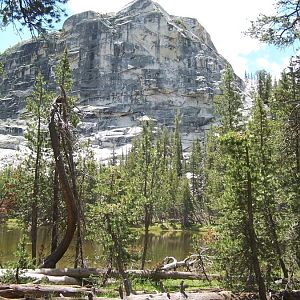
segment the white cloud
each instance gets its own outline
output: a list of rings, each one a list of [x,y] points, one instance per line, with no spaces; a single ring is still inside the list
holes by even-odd
[[[266,46],[246,36],[242,33],[247,30],[250,25],[250,21],[256,19],[260,13],[271,14],[274,8],[273,4],[275,0],[229,0],[225,1],[199,0],[156,0],[167,12],[174,15],[192,17],[197,18],[199,22],[203,25],[211,36],[212,40],[220,54],[224,56],[232,65],[238,75],[243,76],[248,67],[252,62],[247,61],[246,55],[260,50]],[[69,8],[72,14],[88,10],[93,10],[104,13],[111,12],[116,12],[122,9],[129,1],[125,0],[99,1],[91,0],[69,0]]]
[[[261,57],[257,59],[256,60],[256,64],[259,70],[263,70],[262,69],[266,70],[272,74],[273,78],[280,78],[280,75],[285,67],[288,65],[289,61],[289,57],[286,57],[281,60],[281,62],[275,62],[265,57]]]

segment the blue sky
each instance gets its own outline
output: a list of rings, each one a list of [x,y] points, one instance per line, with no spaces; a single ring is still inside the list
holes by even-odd
[[[156,0],[168,13],[179,16],[184,16],[197,18],[199,22],[203,25],[208,32],[219,53],[225,57],[233,67],[236,73],[243,78],[245,71],[254,73],[258,70],[265,69],[274,75],[278,78],[282,70],[288,63],[290,58],[296,51],[296,47],[280,49],[264,44],[245,36],[243,33],[250,25],[250,20],[255,20],[259,13],[272,14],[274,11],[274,6],[275,0],[229,0],[225,1],[199,0]],[[126,0],[100,1],[89,0],[69,0],[67,7],[69,15],[87,10],[92,10],[104,13],[111,12],[115,12],[123,8],[130,1]],[[8,47],[29,37],[29,33],[18,36],[12,28],[7,29],[7,30],[0,32],[1,41],[0,46],[0,53]]]

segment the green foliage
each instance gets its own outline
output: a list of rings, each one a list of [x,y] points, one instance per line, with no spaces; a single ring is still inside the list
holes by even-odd
[[[104,251],[107,261],[115,266],[117,270],[122,271],[131,258],[129,249],[130,249],[135,239],[135,232],[130,228],[136,221],[138,210],[136,204],[136,197],[132,190],[132,186],[128,180],[126,172],[118,166],[111,166],[109,167],[103,167],[97,179],[95,190],[97,197],[96,202],[92,205],[88,205],[88,224],[87,228],[90,237],[99,239],[104,247]]]
[[[28,240],[27,236],[23,233],[23,234],[18,245],[17,250],[15,253],[15,255],[17,259],[16,265],[15,267],[19,269],[29,269],[33,267],[33,264],[29,254],[26,248],[27,248]]]
[[[241,127],[242,123],[242,112],[243,104],[242,99],[241,92],[238,86],[232,67],[228,64],[222,77],[222,83],[221,88],[222,94],[214,97],[214,106],[216,114],[219,118],[221,126],[219,128],[222,132],[226,132],[232,130],[237,130]]]
[[[88,226],[91,236],[101,228],[101,238],[105,247],[108,261],[113,261],[116,266],[119,259],[124,265],[133,257],[129,250],[133,246],[131,236],[135,237],[136,230],[132,231],[132,226],[143,225],[145,236],[149,233],[150,225],[156,220],[176,220],[182,223],[182,227],[187,228],[192,225],[194,217],[194,208],[189,181],[185,175],[183,164],[182,149],[179,131],[179,117],[176,122],[175,131],[171,134],[165,130],[156,132],[151,124],[144,124],[142,135],[134,141],[129,155],[121,160],[119,166],[115,164],[100,168],[93,194],[96,200],[89,205],[88,219],[92,223]],[[148,247],[144,245],[143,261]]]
[[[173,140],[173,154],[172,152],[173,160],[173,169],[176,170],[177,176],[177,177],[181,177],[183,174],[183,160],[182,145],[180,131],[180,113],[181,112],[177,111],[175,119],[175,128]]]
[[[298,82],[300,77],[299,70],[299,66],[293,62],[291,62],[288,72],[283,73],[281,78],[278,83],[274,92],[274,98],[272,104],[272,114],[280,123],[280,127],[277,134],[281,140],[278,158],[281,162],[281,168],[278,176],[279,182],[282,188],[284,206],[288,211],[288,218],[290,218],[290,222],[286,223],[286,232],[288,232],[288,239],[286,233],[283,237],[288,246],[286,252],[291,269],[295,269],[295,266],[300,267],[300,211],[299,195],[300,193],[299,187],[300,173],[300,154],[299,147],[300,143],[299,120],[299,108],[298,101],[300,93],[300,88]]]
[[[46,83],[42,75],[38,73],[36,80],[35,86],[31,96],[26,99],[26,109],[24,115],[27,120],[27,127],[25,137],[27,141],[27,145],[32,152],[38,151],[41,149],[45,150],[47,146],[49,149],[49,137],[47,125],[48,121],[48,116],[49,112],[54,96],[53,94],[48,92],[46,88]],[[37,154],[41,155],[42,153]]]
[[[299,18],[300,8],[298,0],[276,0],[276,11],[275,15],[268,16],[262,14],[258,17],[256,21],[251,21],[251,26],[248,31],[247,34],[254,38],[264,42],[278,46],[287,46],[292,44],[299,40],[300,36],[299,29]]]
[[[280,102],[276,100],[276,93],[281,96],[288,97],[282,90],[282,84],[280,81],[274,96],[270,75],[262,71],[257,74],[257,85],[251,117],[245,126],[228,126],[229,122],[221,122],[220,127],[212,130],[207,142],[206,171],[207,186],[205,195],[210,202],[217,231],[216,248],[218,267],[226,273],[229,283],[238,288],[252,288],[248,279],[255,270],[255,256],[261,269],[265,274],[265,280],[269,281],[282,270],[283,276],[288,277],[288,269],[294,269],[290,259],[297,251],[288,240],[296,236],[292,233],[295,228],[291,229],[288,224],[297,224],[297,214],[293,208],[294,196],[300,193],[293,188],[295,180],[290,180],[288,185],[286,176],[291,170],[288,155],[282,153],[282,148],[286,141],[286,131],[288,119],[284,117],[287,106],[282,111]],[[290,84],[285,80],[285,87],[289,90]],[[244,279],[238,281],[234,280],[237,275]],[[227,110],[222,114],[228,114]]]
[[[222,161],[224,168],[222,174],[223,189],[221,194],[215,203],[215,209],[218,210],[218,217],[216,221],[217,226],[217,241],[216,248],[218,259],[217,259],[219,270],[225,270],[227,278],[233,284],[235,276],[241,276],[241,278],[247,278],[252,269],[251,264],[251,256],[249,244],[247,238],[248,234],[247,229],[247,204],[246,197],[247,193],[246,189],[247,185],[247,166],[245,162],[245,143],[247,143],[246,137],[235,132],[229,132],[219,137],[219,150],[222,155]],[[238,280],[241,284],[241,279]]]
[[[94,188],[97,181],[97,177],[99,172],[99,167],[95,159],[93,149],[92,151],[91,147],[89,140],[88,142],[82,144],[78,147],[76,165],[77,173],[77,177],[79,197],[81,200],[83,206],[82,208],[84,212],[86,209],[86,204],[91,204],[95,203],[96,199],[95,190]]]
[[[192,197],[190,189],[189,180],[185,177],[181,182],[178,195],[180,198],[181,205],[182,227],[185,229],[189,228],[192,224],[193,216],[193,210],[194,212]]]
[[[195,218],[199,223],[203,223],[207,218],[207,206],[205,202],[204,195],[205,176],[204,175],[204,156],[202,152],[201,145],[199,139],[193,142],[189,162],[189,170],[191,174],[191,191],[193,199],[193,205],[195,209]]]
[[[33,35],[33,32],[42,33],[49,29],[54,28],[53,22],[58,23],[61,19],[61,15],[65,15],[65,9],[63,9],[61,5],[66,3],[68,0],[57,0],[35,1],[28,1],[22,0],[20,1],[2,0],[0,2],[0,28],[12,24],[18,28],[20,32],[25,25]],[[18,27],[17,24],[21,24]]]
[[[13,194],[10,189],[12,184],[12,178],[13,168],[10,166],[8,166],[1,170],[0,171],[0,210],[1,208],[8,211],[7,212],[8,214],[9,210],[9,209],[13,207],[15,202],[15,198]],[[0,214],[0,218],[5,217]],[[4,216],[8,218],[8,215]]]
[[[72,87],[72,73],[68,57],[68,52],[66,48],[63,53],[55,70],[56,83],[58,87],[63,87],[65,91],[66,92],[70,92]]]
[[[48,163],[49,159],[49,137],[47,125],[48,123],[48,114],[52,103],[53,95],[47,92],[46,83],[42,75],[38,73],[32,95],[26,99],[26,107],[24,115],[27,121],[27,126],[25,136],[29,151],[21,163],[17,168],[15,173],[18,179],[18,184],[14,185],[14,192],[16,196],[17,206],[16,214],[22,222],[31,226],[32,256],[36,257],[37,228],[39,224],[48,219],[49,209],[50,204],[48,199],[51,199],[51,189],[49,177]]]
[[[66,93],[71,93],[72,89],[73,82],[72,77],[72,70],[71,70],[68,56],[68,52],[66,48],[63,53],[55,70],[55,78],[57,86],[60,88],[62,97],[66,96]],[[70,96],[66,97],[67,102],[65,107],[64,108],[66,111],[62,114],[68,116],[71,125],[75,128],[76,128],[79,123],[80,120],[78,114],[74,112],[74,110],[76,99],[77,98]]]
[[[5,201],[11,203],[13,209],[9,212],[9,216],[12,217],[17,218],[18,222],[23,225],[25,224],[29,226],[31,222],[31,205],[34,199],[33,197],[34,175],[34,166],[31,159],[27,158],[20,164],[16,168],[12,170],[9,178],[7,192]],[[40,192],[37,197],[37,205],[39,213],[39,225],[44,224],[49,222],[49,216],[51,213],[51,201],[50,201],[52,193],[52,176],[51,171],[46,163],[40,166],[40,171],[42,175],[39,180]]]
[[[18,244],[17,249],[14,255],[16,257],[16,261],[12,263],[8,263],[9,270],[8,268],[7,272],[4,275],[0,277],[0,282],[6,284],[20,283],[24,283],[27,281],[24,278],[20,279],[21,270],[29,269],[34,267],[33,261],[32,261],[28,252],[27,253],[27,248],[28,240],[27,236],[23,233],[21,238]]]

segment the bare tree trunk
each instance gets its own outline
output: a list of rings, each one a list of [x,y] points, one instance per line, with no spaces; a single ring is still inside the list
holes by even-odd
[[[151,178],[150,187],[147,186],[148,174],[149,166],[150,162],[147,162],[147,166],[145,174],[143,195],[144,194],[145,198],[148,198],[149,202],[149,203],[145,204],[144,207],[144,229],[145,227],[144,236],[144,241],[142,258],[141,269],[144,270],[145,266],[148,248],[149,240],[149,228],[151,224],[153,212],[153,203],[151,199],[153,191],[154,183],[156,176],[156,164],[157,160],[155,157],[154,165],[152,171]],[[147,192],[147,188],[149,188],[149,192],[148,190]]]
[[[75,253],[74,268],[78,268],[78,266],[83,267],[84,267],[83,252],[83,243],[81,231],[81,226],[80,221],[78,221],[77,226],[76,244]]]
[[[52,231],[51,236],[52,234],[51,241],[51,253],[54,252],[57,247],[58,243],[58,232],[57,228],[58,218],[58,213],[59,193],[59,185],[57,168],[55,167],[53,183],[53,196],[52,215]]]
[[[37,200],[36,196],[33,196],[33,200],[31,207],[31,243],[32,259],[35,265],[36,262],[37,252]]]
[[[144,270],[145,266],[146,258],[148,249],[149,237],[149,229],[151,221],[150,210],[148,205],[146,204],[144,207],[145,218],[144,219],[144,236],[143,251],[142,258],[141,269]]]
[[[65,202],[67,213],[67,228],[64,236],[62,240],[58,246],[45,260],[42,267],[53,268],[56,264],[63,256],[69,247],[74,235],[76,228],[78,215],[75,201],[73,191],[70,185],[65,169],[64,158],[60,150],[60,144],[58,135],[55,123],[55,116],[57,112],[56,108],[53,108],[51,112],[50,119],[49,128],[52,146],[54,154],[55,162],[59,177],[59,180],[62,191],[63,198]],[[68,131],[68,128],[64,129]]]
[[[35,264],[36,263],[37,251],[37,233],[38,213],[37,198],[39,194],[40,169],[41,147],[41,122],[40,109],[42,98],[42,92],[40,93],[39,102],[38,120],[37,137],[37,149],[35,161],[34,185],[33,190],[33,201],[31,206],[32,210],[31,223],[31,228],[32,258]]]

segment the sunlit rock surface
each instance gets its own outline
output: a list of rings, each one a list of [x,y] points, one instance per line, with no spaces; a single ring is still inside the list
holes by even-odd
[[[15,144],[21,143],[24,130],[24,123],[20,122],[25,105],[25,98],[31,93],[37,73],[42,72],[48,83],[49,89],[55,90],[54,73],[55,67],[62,52],[67,48],[74,77],[73,95],[77,97],[77,108],[82,120],[80,127],[81,133],[86,137],[90,137],[95,150],[100,156],[103,149],[112,149],[123,152],[125,146],[130,144],[132,138],[140,133],[141,117],[146,116],[154,120],[158,126],[164,125],[169,127],[173,126],[176,111],[180,109],[182,138],[186,146],[197,136],[203,135],[213,119],[212,100],[213,95],[218,92],[218,88],[221,78],[221,73],[227,62],[216,50],[209,35],[196,19],[169,15],[161,6],[150,0],[135,0],[117,14],[101,14],[89,11],[72,16],[66,20],[61,31],[50,34],[46,39],[37,39],[21,43],[6,51],[0,58],[4,64],[6,72],[0,80],[0,134],[14,136],[11,142],[0,138],[0,148],[15,149]],[[16,143],[12,142],[16,138]]]

